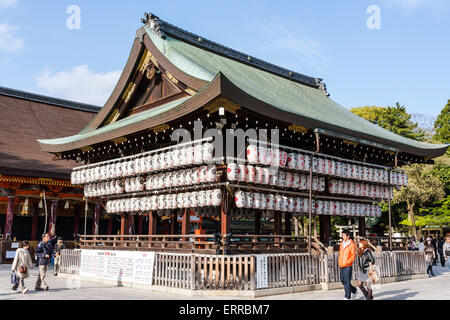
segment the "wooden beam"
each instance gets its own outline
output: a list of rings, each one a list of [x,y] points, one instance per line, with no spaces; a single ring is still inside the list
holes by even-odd
[[[149,214],[149,235],[156,235],[157,233],[157,217],[155,213],[151,212]]]
[[[122,214],[121,217],[121,225],[120,234],[123,235],[127,235],[128,233],[128,220],[125,214]]]
[[[231,219],[224,207],[224,205],[222,202],[221,209],[221,214],[220,218],[221,226],[220,232],[222,235],[229,234],[231,229],[230,227],[230,223]]]
[[[185,209],[183,214],[182,223],[182,229],[181,233],[182,235],[186,235],[190,234],[190,210],[186,209]]]

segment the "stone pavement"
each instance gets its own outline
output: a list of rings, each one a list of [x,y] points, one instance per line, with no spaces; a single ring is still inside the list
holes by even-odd
[[[203,297],[171,295],[141,289],[120,287],[84,281],[82,282],[64,279],[53,276],[53,270],[48,270],[47,277],[50,291],[34,292],[34,286],[38,273],[36,269],[30,271],[30,278],[25,280],[26,284],[30,289],[29,293],[25,295],[21,293],[11,293],[10,282],[10,265],[0,265],[0,300],[126,300],[235,300],[244,299],[248,300],[251,298],[243,298],[220,296]],[[437,266],[433,268],[437,278],[411,280],[381,285],[380,288],[374,290],[374,300],[450,300],[450,269]],[[256,298],[251,300],[343,300],[343,289],[326,291],[322,290]],[[359,293],[359,299],[363,300],[363,296]]]

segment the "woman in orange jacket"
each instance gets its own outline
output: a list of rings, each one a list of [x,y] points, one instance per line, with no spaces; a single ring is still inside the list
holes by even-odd
[[[351,283],[353,265],[356,255],[356,251],[354,242],[351,238],[351,234],[349,230],[343,230],[342,235],[343,242],[340,244],[338,261],[341,269],[340,272],[340,277],[341,281],[344,286],[345,294],[345,300],[351,300],[351,293],[356,294],[357,290]]]

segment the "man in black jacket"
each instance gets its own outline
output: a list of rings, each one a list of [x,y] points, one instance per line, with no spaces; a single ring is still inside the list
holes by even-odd
[[[38,245],[35,252],[37,259],[36,263],[39,269],[39,275],[35,286],[35,290],[38,291],[45,290],[49,290],[49,286],[47,284],[45,280],[48,266],[51,262],[51,257],[53,252],[53,248],[54,240],[50,240],[50,235],[47,233],[42,236],[42,241]],[[44,289],[40,288],[42,283],[44,285]]]
[[[440,237],[438,238],[438,242],[437,244],[439,256],[442,267],[445,267],[445,258],[443,250],[443,246],[445,242],[444,238]]]

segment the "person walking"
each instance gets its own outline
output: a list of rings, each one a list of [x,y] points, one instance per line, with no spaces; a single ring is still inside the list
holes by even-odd
[[[356,294],[357,290],[351,283],[353,264],[356,256],[355,253],[355,245],[351,237],[351,232],[347,229],[342,231],[342,242],[339,249],[339,256],[338,260],[340,268],[340,277],[341,281],[344,286],[345,294],[345,300],[351,300],[351,293]]]
[[[450,269],[450,235],[447,235],[445,239],[445,243],[443,245],[443,251],[444,259],[446,259],[447,260],[449,269]]]
[[[58,276],[56,275],[58,274],[61,261],[61,252],[64,248],[65,250],[65,245],[63,243],[63,239],[60,237],[58,237],[57,242],[54,248],[54,256],[53,254],[54,260],[54,276]]]
[[[427,242],[425,248],[425,253],[427,265],[427,273],[429,277],[434,277],[435,275],[432,269],[434,259],[435,261],[436,254],[435,247],[433,246],[431,238],[427,238]]]
[[[33,268],[32,260],[29,251],[29,241],[22,241],[22,248],[17,249],[15,253],[15,257],[11,269],[11,271],[16,273],[19,278],[19,282],[12,287],[12,292],[17,294],[17,290],[20,284],[22,288],[22,294],[26,294],[29,290],[25,285],[24,279],[29,278],[29,270]]]
[[[375,264],[375,260],[371,252],[369,244],[367,240],[363,239],[358,244],[358,265],[360,270],[357,277],[358,281],[358,286],[367,300],[373,300],[371,282],[369,278],[369,268],[371,264]]]
[[[443,246],[445,242],[444,238],[440,237],[438,239],[437,248],[439,256],[439,260],[441,264],[442,267],[445,267],[445,258],[443,250]]]
[[[437,265],[437,244],[436,235],[432,235],[434,236],[431,236],[431,245],[433,246],[435,255],[433,261],[432,265],[435,266]]]
[[[53,246],[52,242],[48,233],[47,233],[42,236],[42,241],[38,245],[36,249],[37,264],[39,269],[39,274],[36,282],[35,289],[37,291],[45,290],[49,290],[49,287],[45,280],[46,278],[46,274],[48,266],[51,262],[51,258],[53,250]],[[44,286],[44,288],[41,288],[42,283]]]
[[[423,238],[420,238],[419,244],[418,247],[419,252],[424,252],[425,248],[425,246]]]

